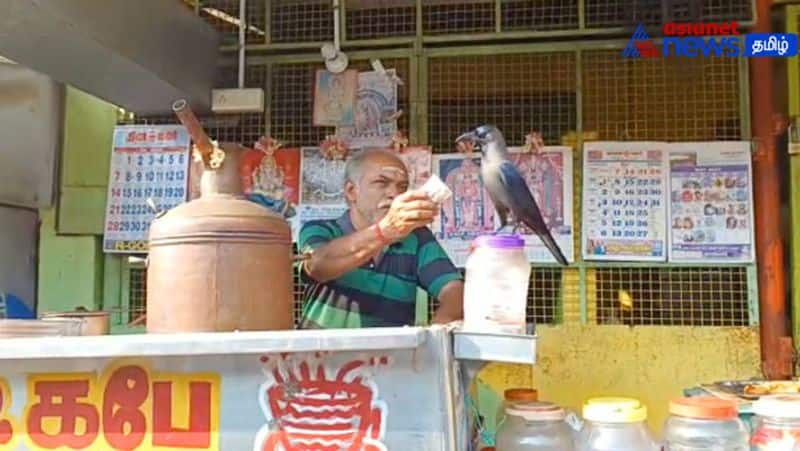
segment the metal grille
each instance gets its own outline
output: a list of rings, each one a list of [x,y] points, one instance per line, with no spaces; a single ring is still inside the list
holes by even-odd
[[[502,0],[501,6],[502,10],[502,31],[514,31],[518,30],[539,31],[567,29],[577,29],[579,24],[578,17],[578,0]]]
[[[430,61],[428,122],[429,126],[429,141],[436,152],[450,152],[454,150],[453,140],[463,132],[482,123],[492,123],[502,130],[509,145],[522,145],[526,134],[533,130],[539,130],[548,144],[559,144],[562,136],[575,128],[577,114],[576,97],[576,64],[575,53],[522,54],[449,57],[435,58]]]
[[[591,51],[583,53],[583,122],[585,132],[599,132],[600,138],[606,140],[714,140],[741,139],[739,66],[736,58],[673,58],[629,59],[620,57],[620,50],[607,51]]]
[[[239,0],[201,0],[199,14],[220,32],[222,45],[238,45],[239,39]],[[245,18],[246,30],[246,44],[258,44],[266,42],[265,26],[266,20],[266,14],[263,0],[247,0],[246,5],[246,14]]]
[[[271,135],[287,146],[313,146],[318,144],[335,131],[333,127],[317,127],[312,124],[313,108],[313,89],[316,70],[324,67],[319,63],[276,64],[272,69],[271,84],[272,88],[268,94],[271,98],[271,110],[270,123]],[[409,64],[407,59],[383,59],[382,63],[386,69],[396,68],[398,76],[405,80],[406,84],[398,87],[398,108],[404,111],[398,120],[398,127],[408,135],[409,96],[408,92],[409,72]],[[371,70],[368,61],[352,61],[349,67],[363,71]]]
[[[252,65],[245,68],[245,88],[266,88],[266,66],[254,66]],[[238,87],[238,68],[234,66],[228,66],[219,69],[216,85],[217,88],[234,88]]]
[[[560,306],[562,283],[562,270],[558,268],[532,268],[531,272],[526,313],[526,322],[536,324],[554,324],[558,322],[561,315]],[[428,317],[432,318],[439,305],[438,300],[428,297]],[[466,272],[460,268],[462,275]]]
[[[412,36],[416,35],[416,9],[414,0],[400,0],[388,2],[369,0],[349,0],[346,4],[346,35],[349,40],[364,39],[371,39],[391,37]]]
[[[751,0],[585,0],[585,27],[595,29],[625,27],[633,28],[640,23],[651,27],[650,33],[654,36],[662,35],[660,25],[670,21],[696,22],[705,21],[726,21],[751,22],[754,15]],[[416,0],[346,0],[344,22],[347,37],[352,40],[412,36],[416,35]],[[332,41],[334,31],[332,2],[328,0],[272,0],[270,15],[270,38],[273,43],[294,43]],[[468,33],[494,33],[496,29],[496,3],[492,0],[424,0],[422,5],[423,33],[429,36]],[[541,31],[579,29],[579,0],[500,0],[502,31]],[[199,14],[221,33],[223,45],[236,45],[238,41],[239,0],[201,0]],[[265,0],[247,0],[247,28],[246,39],[248,44],[261,44],[267,41]],[[182,0],[191,6],[195,0]]]
[[[128,296],[129,300],[128,311],[128,323],[137,319],[146,312],[147,287],[146,289],[147,272],[145,268],[141,267],[133,267],[129,269],[129,279]]]
[[[751,0],[635,0],[586,0],[586,23],[588,28],[623,27],[632,27],[639,24],[652,25],[661,25],[669,21],[688,22],[715,21],[725,21],[736,20],[742,22],[751,21],[753,17],[752,5]],[[654,34],[659,35],[661,30],[653,30]]]
[[[746,268],[742,267],[711,268],[596,268],[597,324],[608,324],[682,326],[745,326],[749,324],[748,311],[748,286]]]
[[[528,300],[526,316],[526,321],[536,324],[552,324],[557,322],[560,315],[560,306],[562,283],[562,269],[558,268],[532,268],[530,284],[528,294]]]
[[[753,13],[752,2],[749,0],[705,0],[703,4],[703,19],[707,21],[725,21],[730,20],[749,21],[753,21]]]
[[[658,25],[662,22],[661,0],[587,0],[585,5],[586,11],[586,24],[588,28],[600,28],[630,26],[641,24],[650,25]]]
[[[277,43],[334,41],[334,29],[332,1],[328,0],[273,0],[271,11],[271,41]]]
[[[324,140],[325,136],[334,133],[334,128],[316,127],[312,124],[313,110],[313,89],[316,70],[323,68],[322,64],[314,63],[304,63],[302,64],[285,64],[273,66],[271,73],[271,83],[272,89],[267,93],[271,98],[270,134],[287,146],[316,145]]]
[[[490,32],[495,32],[495,6],[494,1],[482,1],[476,0],[456,3],[451,1],[437,0],[426,0],[422,5],[423,23],[423,32],[427,35],[463,33]]]

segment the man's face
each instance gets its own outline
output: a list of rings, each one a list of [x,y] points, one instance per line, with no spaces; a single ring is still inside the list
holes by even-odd
[[[352,206],[367,223],[375,223],[385,216],[394,198],[407,190],[409,186],[408,174],[402,162],[397,159],[387,155],[375,154],[367,158],[363,163],[360,182],[356,184],[348,181],[345,188],[346,195]]]

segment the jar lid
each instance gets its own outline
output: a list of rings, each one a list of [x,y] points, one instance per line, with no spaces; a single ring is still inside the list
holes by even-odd
[[[684,417],[703,419],[717,419],[719,420],[736,418],[738,414],[736,403],[732,400],[728,400],[707,396],[702,397],[682,397],[674,399],[670,402],[669,411],[672,414]]]
[[[589,399],[583,407],[583,415],[587,420],[595,422],[614,423],[631,423],[642,422],[647,419],[647,409],[639,400],[631,398],[617,397],[598,397]]]
[[[790,394],[782,394],[780,395],[772,395],[764,396],[753,403],[753,411],[756,415],[764,417],[787,418],[800,418],[800,395]]]
[[[534,389],[520,388],[512,388],[504,390],[504,399],[507,401],[538,401],[538,391]]]
[[[518,235],[496,234],[498,235],[481,235],[474,240],[474,245],[477,247],[487,247],[495,249],[522,249],[525,245],[525,241]]]
[[[506,414],[523,418],[530,421],[563,421],[566,415],[564,410],[560,407],[552,403],[546,402],[523,401],[511,403],[505,410]]]

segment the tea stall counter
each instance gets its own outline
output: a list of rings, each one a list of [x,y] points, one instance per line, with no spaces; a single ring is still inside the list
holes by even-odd
[[[369,451],[396,450],[467,451],[470,421],[465,406],[464,387],[488,360],[534,364],[536,337],[466,333],[452,326],[394,328],[213,333],[194,333],[28,338],[6,339],[0,350],[0,431],[0,440],[9,439],[3,449],[30,450],[56,446],[91,447],[102,449],[187,449],[285,451],[302,450],[309,443],[339,444],[342,448]],[[61,417],[60,429],[52,427],[52,417]],[[6,423],[11,432],[4,435]]]

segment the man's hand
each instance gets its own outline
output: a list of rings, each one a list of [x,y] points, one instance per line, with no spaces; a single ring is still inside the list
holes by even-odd
[[[427,194],[417,191],[409,191],[400,195],[394,199],[385,217],[379,221],[378,225],[385,238],[392,243],[403,239],[407,236],[415,229],[426,226],[432,222],[438,213],[438,205],[431,200]]]

